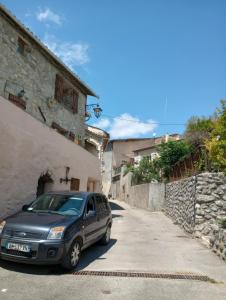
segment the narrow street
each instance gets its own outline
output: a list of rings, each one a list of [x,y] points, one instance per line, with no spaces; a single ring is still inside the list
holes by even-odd
[[[0,299],[98,299],[222,299],[226,299],[226,264],[198,241],[190,237],[161,212],[155,213],[130,207],[126,204],[115,200],[111,204],[114,221],[112,232],[112,239],[110,245],[106,247],[96,245],[84,251],[78,269],[80,271],[128,271],[166,274],[185,273],[194,273],[200,275],[205,275],[214,280],[206,282],[186,279],[140,278],[112,277],[65,274],[57,267],[46,267],[23,265],[0,261]]]

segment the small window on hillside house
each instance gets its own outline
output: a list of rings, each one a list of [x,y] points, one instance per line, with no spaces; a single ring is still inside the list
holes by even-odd
[[[18,43],[17,52],[23,55],[25,54],[25,49],[26,51],[27,44],[24,40],[19,37],[18,38]]]
[[[55,87],[55,99],[59,102],[63,104],[67,109],[73,112],[73,114],[77,114],[78,112],[78,94],[72,86],[66,81],[60,75],[56,74]]]

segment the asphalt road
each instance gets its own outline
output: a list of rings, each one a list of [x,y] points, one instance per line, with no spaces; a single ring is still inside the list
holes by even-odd
[[[186,279],[160,279],[115,277],[95,276],[66,274],[58,267],[31,266],[0,261],[0,299],[30,299],[34,300],[51,299],[96,299],[141,299],[214,299],[226,299],[226,263],[222,261],[198,241],[187,235],[169,219],[160,212],[154,213],[132,208],[123,203],[115,201],[112,205],[112,211],[114,220],[112,234],[112,239],[109,245],[105,247],[96,245],[84,251],[77,270],[141,272],[164,274],[192,273],[205,275],[214,280],[206,282]]]

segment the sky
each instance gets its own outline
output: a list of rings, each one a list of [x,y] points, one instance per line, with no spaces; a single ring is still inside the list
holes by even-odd
[[[99,103],[103,110],[102,117],[98,120],[93,116],[89,123],[102,128],[110,133],[112,138],[145,137],[159,136],[168,133],[183,133],[187,120],[192,116],[210,116],[219,104],[221,99],[226,99],[226,0],[221,0],[94,0],[32,0],[0,0],[8,9],[34,33],[99,95],[100,99],[92,97],[88,98],[89,103]]]

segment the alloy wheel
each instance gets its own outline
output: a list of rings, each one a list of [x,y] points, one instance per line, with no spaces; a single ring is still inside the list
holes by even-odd
[[[73,267],[76,266],[77,262],[78,263],[80,256],[80,252],[81,252],[79,243],[77,242],[76,242],[73,247],[71,253],[71,264]]]

